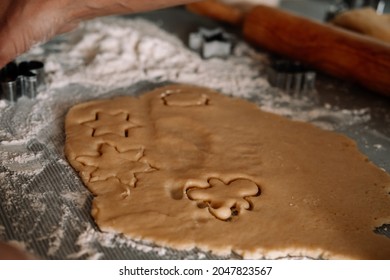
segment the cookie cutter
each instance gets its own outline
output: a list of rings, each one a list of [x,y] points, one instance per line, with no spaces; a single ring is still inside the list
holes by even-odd
[[[29,98],[33,98],[37,96],[38,91],[44,87],[45,81],[44,64],[40,61],[25,61],[18,64],[15,62],[11,62],[4,67],[0,72],[0,88],[1,98],[8,100],[12,102],[16,102],[19,97],[24,96]]]
[[[268,69],[268,77],[271,85],[275,86],[284,90],[288,93],[292,94],[296,96],[309,93],[315,89],[316,72],[308,68],[299,62],[297,61],[292,61],[284,59],[274,59]]]
[[[200,53],[202,57],[206,59],[214,57],[225,57],[229,56],[232,52],[234,47],[234,37],[226,32],[222,28],[208,29],[202,27],[196,32],[190,33],[189,38],[188,44],[191,49],[196,51]]]

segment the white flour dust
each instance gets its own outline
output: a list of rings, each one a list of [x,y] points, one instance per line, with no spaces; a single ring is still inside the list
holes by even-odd
[[[77,252],[67,256],[67,258],[73,259],[77,259],[81,257],[88,259],[99,259],[103,257],[102,253],[97,250],[97,244],[104,247],[109,248],[132,248],[140,252],[146,253],[150,253],[152,252],[160,257],[175,254],[170,252],[165,248],[139,241],[132,240],[130,239],[114,233],[103,233],[98,231],[87,224],[84,232],[80,234],[75,244],[81,249]],[[207,258],[205,254],[196,250],[191,250],[193,251],[188,251],[185,258],[188,259],[202,259]]]
[[[226,59],[203,60],[198,54],[191,51],[177,38],[152,23],[138,19],[124,19],[115,17],[95,20],[83,24],[76,32],[60,37],[47,45],[36,47],[20,59],[40,59],[45,62],[46,88],[33,100],[21,98],[14,104],[0,100],[0,129],[0,209],[5,220],[0,225],[0,239],[5,240],[16,240],[23,244],[25,249],[42,258],[65,259],[89,258],[87,259],[115,258],[114,249],[127,248],[134,253],[139,251],[157,257],[178,257],[167,249],[138,242],[109,233],[101,233],[95,228],[89,212],[92,198],[80,181],[77,175],[66,161],[63,152],[64,140],[63,123],[66,112],[72,105],[91,99],[113,96],[117,90],[121,94],[134,91],[134,86],[145,81],[156,83],[168,81],[193,84],[213,88],[229,95],[246,98],[255,102],[264,110],[286,116],[292,119],[311,122],[326,129],[337,129],[340,125],[349,126],[370,121],[370,112],[366,110],[340,110],[329,105],[318,105],[314,94],[308,98],[298,99],[271,87],[267,81],[265,73],[267,56],[257,52],[243,42],[238,42],[233,54]],[[203,252],[192,252],[180,256],[184,258],[206,258]],[[135,255],[120,255],[125,259]],[[5,228],[10,228],[7,235]],[[377,149],[382,149],[378,143]]]
[[[235,54],[226,60],[218,59],[203,60],[200,56],[189,50],[178,38],[163,31],[155,25],[142,20],[131,21],[108,18],[103,20],[95,21],[85,24],[83,29],[70,35],[73,45],[64,45],[62,52],[49,55],[46,59],[46,71],[50,72],[51,88],[63,87],[71,83],[91,84],[95,86],[110,87],[126,87],[142,80],[155,82],[168,81],[196,84],[215,88],[239,96],[245,97],[268,87],[268,83],[260,73],[264,70],[265,56],[256,53],[244,43],[239,43],[235,50]]]

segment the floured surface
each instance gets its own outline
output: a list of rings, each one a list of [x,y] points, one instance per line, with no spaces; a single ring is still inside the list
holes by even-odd
[[[84,182],[96,196],[93,205],[93,215],[101,230],[123,233],[131,237],[178,249],[198,248],[220,254],[228,254],[233,251],[247,258],[260,257],[275,258],[288,255],[329,258],[390,259],[390,239],[372,232],[375,228],[390,222],[390,176],[373,165],[357,149],[353,141],[341,135],[321,130],[309,124],[294,122],[272,114],[260,111],[254,104],[220,95],[207,89],[183,86],[168,86],[137,97],[125,97],[79,104],[70,110],[66,119],[66,155],[73,167],[79,171]]]

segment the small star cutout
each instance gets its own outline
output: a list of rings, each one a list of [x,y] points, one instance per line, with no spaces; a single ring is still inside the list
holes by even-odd
[[[120,152],[114,147],[107,144],[103,144],[98,151],[102,154],[98,156],[79,156],[76,160],[88,166],[92,166],[97,168],[91,173],[90,181],[93,182],[106,180],[109,178],[114,177],[118,178],[121,183],[133,187],[135,187],[137,179],[135,175],[137,173],[149,172],[155,170],[149,164],[138,161],[143,155],[143,149],[131,150],[124,152]]]
[[[247,179],[238,179],[226,184],[218,179],[214,178],[209,180],[210,187],[202,188],[195,187],[187,189],[187,195],[190,200],[194,200],[199,202],[199,205],[206,205],[208,208],[210,213],[220,220],[227,220],[234,216],[239,215],[242,209],[251,210],[252,206],[247,198],[250,197],[259,196],[260,190],[256,183]]]
[[[100,112],[96,114],[96,120],[94,120],[83,123],[83,125],[93,128],[94,130],[93,136],[99,136],[107,134],[115,134],[123,137],[127,137],[128,130],[131,128],[139,127],[138,125],[130,121],[129,120],[129,114],[121,113],[114,115],[107,114]]]

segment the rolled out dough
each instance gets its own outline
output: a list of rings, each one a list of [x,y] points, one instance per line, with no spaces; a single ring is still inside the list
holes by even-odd
[[[385,42],[386,43],[390,43],[390,14],[379,14],[372,8],[362,8],[360,9],[354,9],[346,11],[337,15],[332,21],[332,23],[338,26],[357,32],[376,38]]]
[[[377,227],[390,223],[390,176],[370,162],[357,148],[354,142],[345,136],[320,129],[306,123],[296,122],[259,110],[256,105],[240,99],[234,99],[204,88],[182,85],[169,85],[135,97],[120,97],[109,100],[98,100],[77,105],[70,110],[66,118],[66,141],[65,150],[68,160],[94,195],[92,214],[101,230],[125,234],[134,239],[141,239],[177,249],[190,249],[195,247],[221,255],[234,252],[246,258],[275,258],[289,256],[302,256],[331,259],[390,259],[390,238],[373,232]]]

